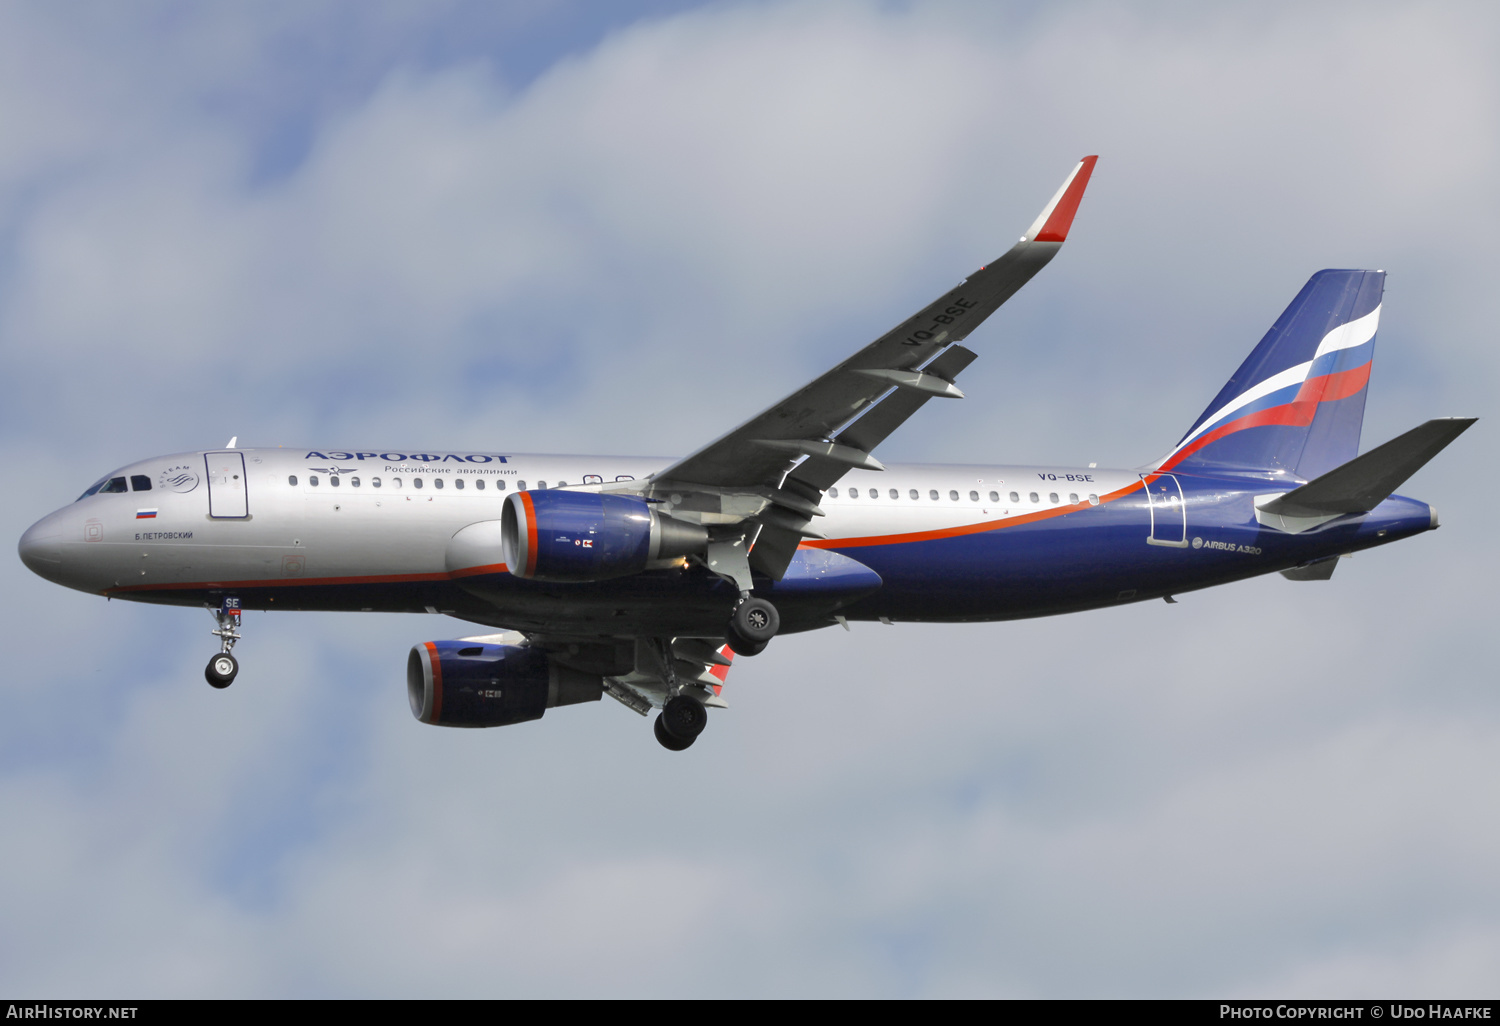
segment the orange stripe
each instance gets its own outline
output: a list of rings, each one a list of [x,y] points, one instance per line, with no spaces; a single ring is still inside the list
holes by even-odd
[[[413,574],[288,579],[272,579],[131,585],[106,589],[101,594],[142,591],[185,590],[208,588],[293,588],[349,584],[370,584],[442,581],[483,574],[508,572],[504,562],[450,572]],[[896,544],[956,537],[1017,526],[1095,508],[1084,503],[1010,517],[1001,520],[921,532],[863,537],[804,540],[799,547],[825,549]],[[1100,506],[1114,501],[1142,488],[1144,483],[1138,481],[1117,491],[1101,495]],[[534,517],[528,515],[528,569],[534,571],[536,555]],[[521,491],[522,500],[530,514],[533,510],[529,495]],[[1154,479],[1169,468],[1164,466],[1158,474],[1147,475]]]
[[[519,493],[526,511],[528,547],[525,573],[521,575],[529,579],[534,575],[537,558],[537,541],[536,518],[532,497],[525,490]]]
[[[928,531],[901,534],[802,541],[801,548],[835,549],[909,543],[970,535],[1043,520],[1096,508],[1084,502],[1079,504],[1005,518],[1001,520]],[[1100,497],[1100,506],[1143,488],[1143,482],[1137,482]]]
[[[449,572],[447,576],[451,579],[486,574],[507,572],[507,564],[501,563],[477,566]]]
[[[428,651],[433,683],[433,703],[429,723],[436,723],[440,720],[442,701],[442,681],[441,662],[434,643],[428,642],[424,644]]]
[[[102,594],[138,591],[182,590],[208,588],[285,588],[356,584],[373,584],[442,581],[483,574],[507,572],[507,565],[503,562],[449,572],[408,574],[286,579],[262,579],[235,581],[180,582],[123,586],[107,589]]]

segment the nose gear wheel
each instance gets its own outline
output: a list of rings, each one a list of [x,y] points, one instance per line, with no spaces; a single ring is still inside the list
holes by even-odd
[[[227,652],[218,654],[211,658],[205,670],[205,678],[210,685],[217,689],[227,688],[234,681],[239,669],[237,659]]]

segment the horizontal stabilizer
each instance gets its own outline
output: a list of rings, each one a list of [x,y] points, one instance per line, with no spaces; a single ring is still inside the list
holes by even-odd
[[[1261,512],[1292,518],[1316,518],[1367,512],[1384,500],[1472,424],[1478,418],[1442,418],[1429,421],[1291,491],[1256,505]]]

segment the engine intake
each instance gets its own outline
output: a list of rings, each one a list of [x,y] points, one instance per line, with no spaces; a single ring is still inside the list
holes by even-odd
[[[407,684],[412,713],[422,723],[454,727],[490,727],[507,725],[541,718],[547,708],[599,700],[603,692],[603,678],[557,665],[542,650],[526,646],[487,644],[465,641],[437,641],[414,645],[408,657]]]
[[[664,516],[639,497],[589,492],[542,490],[515,492],[505,500],[502,516],[502,552],[510,573],[523,578],[550,581],[590,582],[626,576],[644,571],[651,562],[705,552],[709,536],[705,528]]]

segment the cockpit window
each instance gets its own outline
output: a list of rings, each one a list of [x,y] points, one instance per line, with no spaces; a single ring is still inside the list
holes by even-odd
[[[110,493],[123,493],[128,491],[127,485],[125,476],[109,478],[99,489],[99,494]]]
[[[133,491],[148,491],[152,489],[152,483],[150,478],[145,475],[132,475],[130,479],[131,486]]]
[[[101,479],[93,484],[80,495],[77,501],[95,494],[109,481],[108,477]]]

